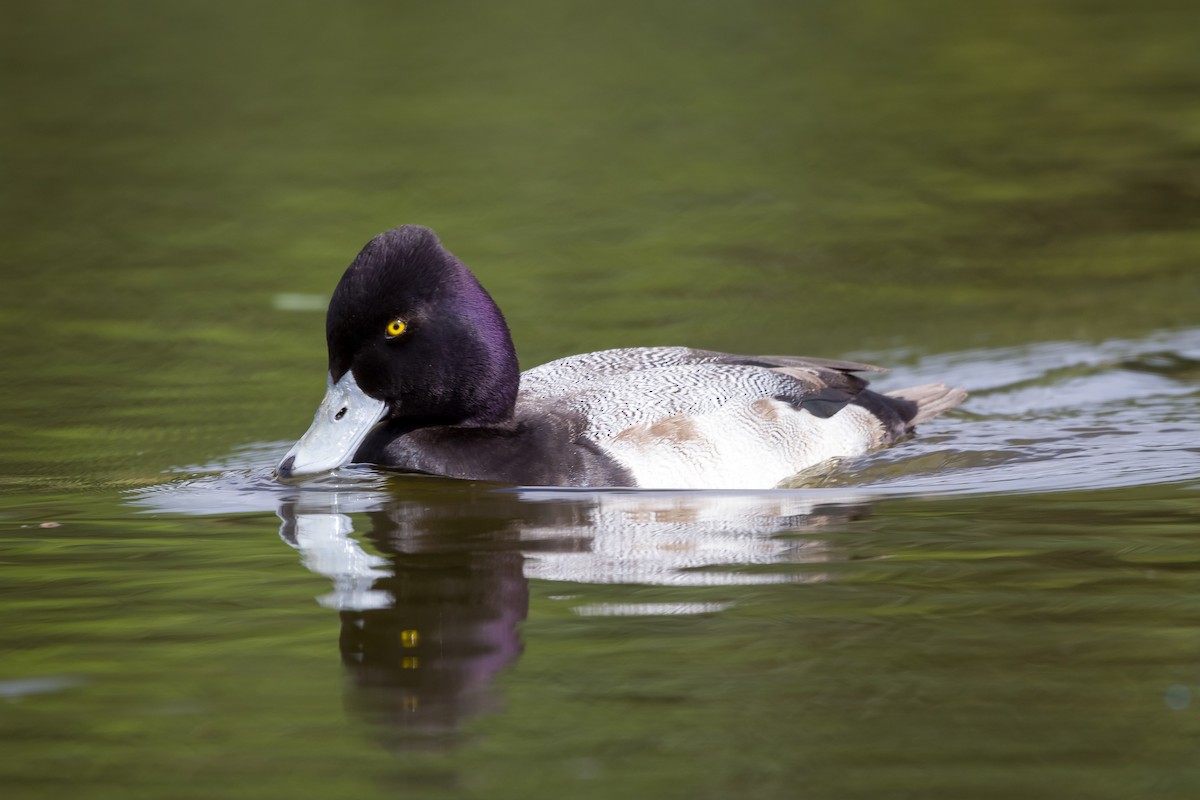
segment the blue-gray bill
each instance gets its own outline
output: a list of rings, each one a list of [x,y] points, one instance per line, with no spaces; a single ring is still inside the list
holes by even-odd
[[[335,383],[330,375],[327,381],[327,391],[308,430],[287,453],[276,469],[276,477],[287,478],[329,471],[349,462],[371,430],[387,413],[387,404],[364,393],[355,380],[352,371],[348,371]]]

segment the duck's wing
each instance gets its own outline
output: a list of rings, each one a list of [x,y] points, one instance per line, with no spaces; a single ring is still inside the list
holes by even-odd
[[[852,396],[866,386],[866,381],[852,374],[856,372],[882,372],[883,368],[856,362],[794,356],[746,356],[682,347],[650,347],[613,349],[570,356],[547,363],[524,372],[521,377],[521,393],[530,399],[548,399],[591,389],[598,385],[605,385],[616,379],[628,378],[639,374],[680,367],[716,365],[767,369],[789,374],[803,385],[801,392],[820,391],[829,388],[841,388]],[[726,379],[743,373],[724,371]]]
[[[868,382],[850,373],[818,367],[748,365],[713,362],[679,364],[613,374],[598,380],[591,380],[572,388],[559,384],[560,391],[546,400],[565,402],[588,421],[588,430],[598,438],[618,435],[629,427],[654,423],[665,418],[695,418],[722,410],[763,410],[766,402],[780,403],[796,411],[803,410],[818,418],[829,418],[840,411],[865,389]]]

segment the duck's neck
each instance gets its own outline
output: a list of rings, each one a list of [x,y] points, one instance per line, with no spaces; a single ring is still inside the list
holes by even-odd
[[[507,329],[504,330],[503,349],[499,345],[499,338],[492,340],[475,376],[468,400],[464,405],[465,417],[457,424],[477,426],[495,424],[505,421],[512,416],[519,386],[519,369],[515,352]]]
[[[465,279],[460,289],[461,323],[466,330],[464,352],[457,354],[465,371],[459,406],[464,415],[456,424],[474,426],[497,424],[510,418],[513,412],[520,381],[518,360],[510,332],[501,312],[487,292],[470,273],[464,270],[461,277]]]

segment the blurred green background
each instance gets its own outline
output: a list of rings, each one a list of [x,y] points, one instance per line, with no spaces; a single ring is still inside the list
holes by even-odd
[[[142,480],[144,467],[204,460],[244,441],[286,439],[303,430],[324,382],[322,315],[278,308],[280,294],[301,294],[318,308],[363,242],[400,222],[429,224],[480,276],[507,314],[526,367],[569,353],[609,346],[684,343],[713,348],[836,356],[891,347],[923,352],[1057,339],[1096,339],[1195,324],[1200,300],[1200,102],[1199,8],[1193,3],[1016,3],[758,2],[283,3],[5,3],[0,48],[3,67],[0,346],[8,380],[0,422],[14,472],[55,480],[86,460],[90,479]]]

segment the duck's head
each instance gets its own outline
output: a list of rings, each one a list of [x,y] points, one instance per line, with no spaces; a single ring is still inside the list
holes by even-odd
[[[371,430],[383,419],[395,419],[412,428],[433,425],[487,425],[502,421],[511,414],[519,382],[519,371],[510,333],[497,306],[464,264],[443,248],[433,231],[419,226],[401,226],[372,238],[348,268],[332,295],[326,321],[329,367],[327,390],[309,429],[280,462],[276,474],[282,478],[327,471],[351,461]]]

